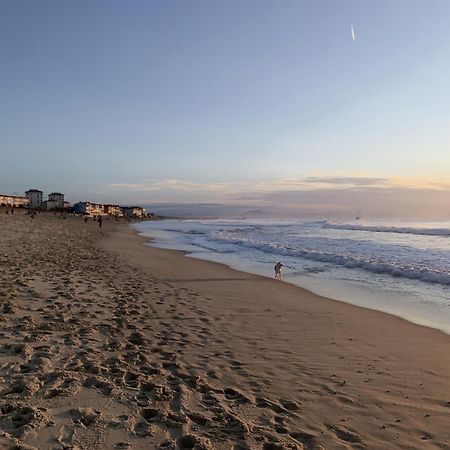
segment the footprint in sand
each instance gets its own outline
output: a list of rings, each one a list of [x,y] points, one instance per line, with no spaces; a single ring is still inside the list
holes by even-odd
[[[101,417],[102,413],[101,411],[90,408],[78,408],[71,409],[70,415],[74,423],[81,423],[85,426],[88,427],[94,424]]]
[[[50,421],[45,408],[40,408],[24,406],[17,406],[8,403],[0,406],[0,430],[3,430],[15,437],[21,437],[28,433],[29,431],[41,428],[47,425]]]
[[[233,388],[225,388],[223,391],[226,399],[229,400],[233,400],[237,401],[241,403],[251,403],[251,401],[248,397],[238,390]]]
[[[285,413],[286,411],[282,406],[276,403],[265,398],[259,397],[257,398],[256,399],[256,406],[260,408],[268,408],[279,414],[281,413]]]

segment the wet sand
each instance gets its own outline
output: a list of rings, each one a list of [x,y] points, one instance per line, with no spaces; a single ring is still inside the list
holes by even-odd
[[[130,227],[106,220],[101,231],[93,221],[85,225],[81,218],[62,219],[46,213],[36,217],[0,214],[0,449],[21,448],[56,449],[174,449],[352,449],[421,449],[450,448],[450,337],[438,331],[412,324],[396,317],[327,299],[288,284],[232,270],[220,264],[185,257],[182,252],[150,248]]]

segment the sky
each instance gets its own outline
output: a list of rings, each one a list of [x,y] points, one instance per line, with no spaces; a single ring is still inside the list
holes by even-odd
[[[311,0],[236,0],[222,1],[80,0],[0,1],[0,193],[22,194],[27,188],[41,188],[44,192],[63,191],[71,202],[86,200],[121,203],[190,205],[195,204],[221,205],[238,210],[276,211],[280,215],[347,216],[351,215],[450,218],[450,2],[446,0],[377,0]]]

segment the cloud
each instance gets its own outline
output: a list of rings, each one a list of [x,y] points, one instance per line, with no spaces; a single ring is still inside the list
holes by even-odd
[[[395,187],[403,187],[420,189],[443,190],[450,190],[450,180],[439,180],[431,179],[423,177],[416,177],[412,178],[408,177],[394,177],[389,179],[389,185]]]
[[[382,185],[386,184],[389,180],[388,178],[364,177],[309,177],[304,180],[304,182],[309,183],[318,183],[338,185],[344,184],[347,185]]]
[[[266,190],[283,190],[288,189],[305,190],[336,189],[351,189],[361,187],[381,188],[398,187],[437,189],[446,189],[450,188],[450,181],[440,181],[419,177],[393,177],[389,178],[385,177],[351,176],[309,176],[301,178],[289,178],[275,181],[266,185]]]
[[[136,183],[115,183],[107,185],[111,188],[116,189],[147,192],[152,191],[170,190],[183,191],[223,191],[226,185],[219,183],[199,183],[186,180],[170,179],[165,180],[147,181]]]
[[[206,214],[204,207],[208,206],[208,215],[220,214],[233,215],[233,211],[240,215],[247,215],[246,211],[256,208],[269,216],[274,215],[295,217],[299,216],[322,217],[349,217],[353,216],[374,217],[396,217],[449,218],[450,202],[450,182],[446,180],[433,180],[422,178],[395,177],[391,178],[363,176],[328,176],[313,175],[305,177],[294,177],[282,179],[254,182],[247,181],[210,183],[173,179],[115,183],[109,186],[114,196],[122,196],[132,201],[148,204],[170,204],[176,209],[187,210],[174,204],[203,205],[201,209]]]
[[[446,189],[450,188],[450,182],[418,178],[396,177],[391,178],[381,177],[355,176],[309,176],[307,177],[294,177],[272,180],[267,180],[256,182],[244,181],[209,183],[178,179],[146,180],[135,182],[123,182],[108,184],[108,188],[116,190],[142,192],[172,191],[181,192],[195,192],[231,194],[249,192],[253,193],[282,191],[289,190],[303,191],[327,189],[349,189],[361,187],[383,188],[394,187],[426,188],[433,189]]]

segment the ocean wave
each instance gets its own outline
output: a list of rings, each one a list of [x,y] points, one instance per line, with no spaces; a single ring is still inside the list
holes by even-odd
[[[301,248],[295,248],[287,245],[274,242],[269,242],[240,239],[228,239],[224,241],[228,246],[232,244],[251,249],[274,254],[278,256],[295,257],[300,257],[325,263],[329,263],[345,267],[351,269],[359,269],[379,274],[386,274],[396,277],[400,277],[445,285],[450,285],[450,271],[445,268],[441,270],[421,264],[409,262],[390,261],[351,254],[339,254],[323,251],[317,249]],[[230,247],[226,250],[230,251]]]
[[[382,233],[392,233],[407,234],[420,235],[443,236],[450,236],[450,228],[418,228],[408,227],[386,226],[363,225],[351,224],[337,224],[326,222],[322,224],[322,228],[330,229],[334,229],[354,231],[362,231]]]
[[[220,253],[238,254],[245,253],[244,258],[258,258],[258,252],[268,254],[262,259],[273,260],[288,258],[292,264],[297,257],[319,262],[324,264],[404,278],[450,286],[450,249],[444,241],[432,246],[420,237],[404,239],[385,240],[381,234],[379,239],[356,239],[353,232],[338,238],[331,231],[327,233],[326,228],[402,233],[421,235],[450,236],[450,230],[443,228],[418,228],[330,223],[326,221],[311,221],[306,223],[281,224],[284,228],[281,233],[278,223],[250,224],[234,223],[216,223],[212,226],[203,224],[166,223],[166,230],[182,234],[190,244],[198,248]],[[305,231],[305,227],[325,229],[319,235]]]
[[[186,230],[188,231],[183,231],[184,234],[191,235],[205,235],[206,233],[205,231],[195,230]]]

